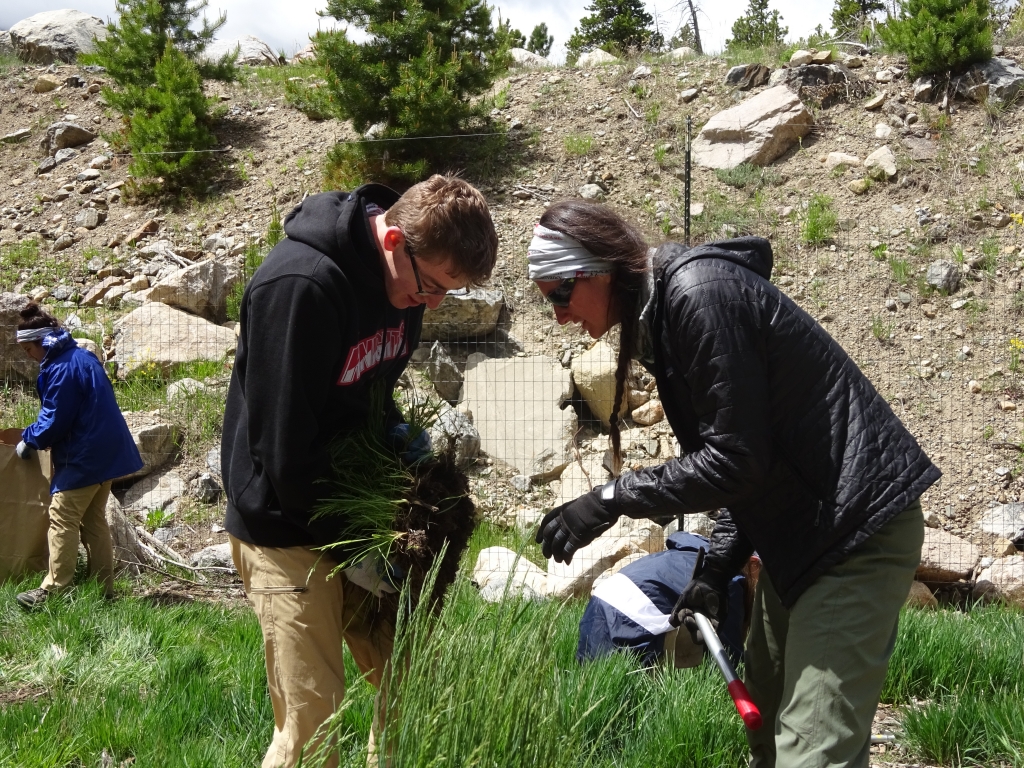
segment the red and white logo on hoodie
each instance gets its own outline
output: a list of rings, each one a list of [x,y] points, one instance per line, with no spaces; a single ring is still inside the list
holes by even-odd
[[[364,373],[374,368],[382,362],[394,359],[407,353],[408,347],[404,332],[404,320],[398,328],[380,329],[373,335],[362,340],[350,348],[344,368],[337,382],[338,386],[346,386],[358,382]]]

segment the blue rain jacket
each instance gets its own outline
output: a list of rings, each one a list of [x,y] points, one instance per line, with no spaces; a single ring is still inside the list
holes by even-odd
[[[590,600],[580,623],[577,659],[581,662],[598,658],[623,649],[634,652],[644,666],[654,666],[664,650],[665,635],[670,629],[668,618],[680,594],[690,581],[699,548],[709,549],[709,540],[701,536],[678,531],[667,539],[665,551],[650,554],[622,568],[617,583],[607,582],[599,586]],[[728,612],[724,623],[719,628],[720,639],[735,663],[742,657],[743,645],[742,629],[744,612],[745,578],[737,575],[730,584]]]
[[[39,450],[50,449],[54,472],[50,493],[76,489],[118,478],[137,471],[143,467],[142,460],[115,399],[112,386],[101,364],[92,353],[79,347],[66,330],[45,337],[42,343],[46,350],[37,381],[37,388],[42,405],[37,420],[23,431],[22,438],[27,445]]]

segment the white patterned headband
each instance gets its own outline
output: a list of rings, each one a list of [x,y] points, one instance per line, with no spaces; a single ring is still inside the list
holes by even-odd
[[[527,252],[529,267],[529,280],[554,280],[575,277],[583,277],[614,272],[614,264],[593,254],[578,241],[563,233],[545,227],[537,223],[534,228],[534,235]]]
[[[51,326],[47,326],[42,328],[22,330],[16,331],[16,339],[17,343],[40,341],[50,334],[59,332],[60,328]]]

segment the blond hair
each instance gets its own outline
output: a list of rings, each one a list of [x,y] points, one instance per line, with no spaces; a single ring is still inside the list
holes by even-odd
[[[465,279],[469,285],[478,285],[489,277],[496,261],[498,244],[496,231],[484,196],[468,182],[456,177],[436,174],[412,187],[384,214],[387,225],[401,228],[415,256],[431,263],[446,262],[451,273]]]

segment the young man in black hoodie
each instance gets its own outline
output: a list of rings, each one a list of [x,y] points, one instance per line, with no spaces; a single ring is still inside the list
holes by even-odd
[[[344,696],[343,640],[368,680],[379,688],[393,647],[393,627],[369,624],[363,612],[370,594],[341,575],[326,579],[335,564],[317,548],[339,541],[338,521],[311,517],[320,493],[317,482],[329,474],[328,444],[339,434],[363,424],[371,406],[371,386],[385,382],[388,428],[401,432],[401,418],[389,395],[419,340],[424,307],[437,308],[448,291],[485,281],[496,262],[497,238],[485,199],[475,188],[460,179],[435,175],[400,196],[384,186],[368,184],[350,193],[332,192],[308,197],[284,219],[286,238],[273,249],[243,294],[241,330],[226,408],[222,449],[222,474],[227,496],[226,524],[235,564],[260,620],[264,638],[269,688],[275,716],[274,736],[262,768],[291,767]]]

